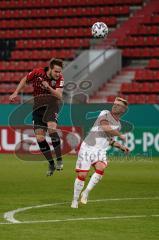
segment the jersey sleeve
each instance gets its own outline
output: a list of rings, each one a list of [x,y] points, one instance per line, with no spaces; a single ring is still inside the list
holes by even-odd
[[[99,118],[100,123],[102,121],[109,121],[109,111],[105,110],[104,110],[100,113]]]
[[[56,84],[56,88],[63,88],[64,86],[64,79],[62,75],[61,75],[57,81]]]
[[[28,73],[26,77],[27,77],[27,82],[31,82],[33,79],[35,75],[36,71],[36,69],[33,69],[32,71]]]
[[[106,110],[107,111],[102,111],[100,118],[100,122],[105,120],[106,122],[107,120],[109,124],[113,131],[114,130],[119,130],[119,125],[115,123],[117,122],[112,121],[112,117],[110,111]]]

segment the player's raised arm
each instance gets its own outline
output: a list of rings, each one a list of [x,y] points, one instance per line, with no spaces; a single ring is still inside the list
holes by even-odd
[[[18,85],[16,89],[12,95],[10,95],[9,99],[10,101],[14,101],[14,100],[17,96],[18,94],[26,84],[27,78],[27,76],[26,76],[22,78]]]
[[[26,76],[21,79],[16,89],[12,95],[10,95],[9,99],[10,101],[14,101],[14,100],[17,96],[18,94],[23,88],[26,84],[27,82],[31,82],[33,80],[35,72],[36,72],[36,69],[33,69],[33,70],[26,75]]]
[[[125,137],[121,132],[116,129],[113,129],[113,128],[109,123],[107,120],[101,120],[100,123],[102,128],[106,133],[108,136],[112,136],[112,137],[116,136],[120,138],[121,140],[125,141]]]

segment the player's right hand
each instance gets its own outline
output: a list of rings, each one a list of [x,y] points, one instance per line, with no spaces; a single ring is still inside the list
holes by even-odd
[[[129,148],[125,146],[121,145],[121,148],[120,148],[123,152],[128,153],[130,152]]]
[[[43,81],[42,83],[43,87],[47,89],[48,87],[49,89],[49,85],[47,81]]]
[[[119,137],[121,140],[126,141],[126,136],[121,134]]]
[[[9,101],[12,102],[14,101],[17,96],[17,93],[14,92],[13,94],[9,96]]]

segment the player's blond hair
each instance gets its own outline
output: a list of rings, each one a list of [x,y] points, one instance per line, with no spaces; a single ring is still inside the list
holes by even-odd
[[[128,101],[125,99],[120,97],[116,97],[115,100],[116,101],[121,101],[127,108],[128,104]]]

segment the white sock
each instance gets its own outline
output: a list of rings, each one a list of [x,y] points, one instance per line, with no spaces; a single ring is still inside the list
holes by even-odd
[[[85,190],[88,194],[95,186],[102,178],[103,175],[96,172],[92,175],[92,176]]]
[[[85,181],[84,183],[84,181],[79,179],[80,178],[76,178],[74,185],[74,194],[73,198],[74,200],[78,200],[81,192],[84,186]]]

